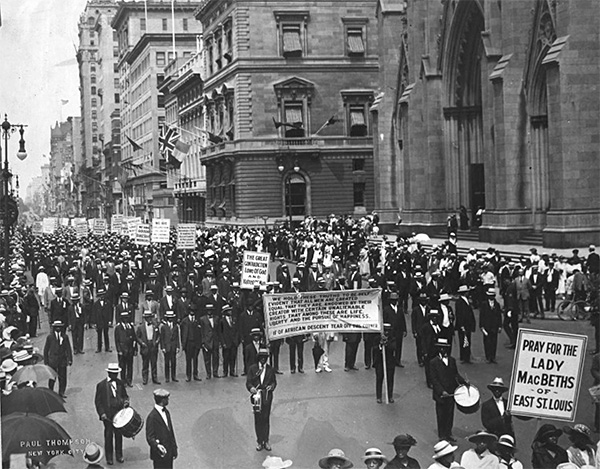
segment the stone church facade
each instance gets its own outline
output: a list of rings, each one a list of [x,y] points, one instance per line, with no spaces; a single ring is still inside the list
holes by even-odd
[[[472,225],[480,209],[479,239],[494,243],[513,243],[528,234],[537,233],[547,247],[568,247],[600,242],[600,18],[595,0],[428,0],[392,1],[380,0],[377,10],[379,38],[381,92],[373,105],[376,206],[385,227],[390,228],[402,217],[401,230],[435,232],[446,225],[447,216],[464,207]]]

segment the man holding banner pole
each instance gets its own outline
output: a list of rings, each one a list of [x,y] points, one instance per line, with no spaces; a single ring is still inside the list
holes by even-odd
[[[382,389],[385,383],[385,397],[386,403],[394,403],[393,395],[395,368],[396,361],[395,357],[396,343],[396,338],[392,324],[388,323],[384,323],[384,330],[381,336],[379,345],[375,348],[373,362],[376,374],[376,393],[377,403],[382,403]]]

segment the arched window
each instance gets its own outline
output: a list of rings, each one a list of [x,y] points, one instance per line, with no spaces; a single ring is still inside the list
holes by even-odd
[[[290,173],[285,179],[285,210],[286,216],[303,216],[307,214],[306,205],[307,207],[307,185],[303,176],[296,173]]]

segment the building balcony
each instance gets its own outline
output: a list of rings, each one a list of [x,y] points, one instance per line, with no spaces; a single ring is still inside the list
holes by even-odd
[[[315,156],[322,152],[332,153],[339,152],[372,150],[373,140],[371,136],[363,137],[332,136],[328,137],[286,138],[262,138],[242,139],[227,141],[200,149],[200,157],[203,162],[218,158],[223,155],[229,156],[255,154],[294,152],[300,156],[303,154]]]

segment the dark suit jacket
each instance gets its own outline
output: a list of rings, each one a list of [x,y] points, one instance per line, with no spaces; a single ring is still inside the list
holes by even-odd
[[[121,353],[125,355],[129,355],[133,354],[136,349],[137,351],[136,343],[137,345],[135,331],[133,325],[128,323],[126,328],[123,323],[119,323],[115,326],[114,333],[115,342],[117,353]]]
[[[101,305],[100,300],[95,301],[92,308],[92,316],[95,323],[97,327],[103,328],[108,327],[108,323],[112,321],[112,304],[105,299],[103,300],[104,306]]]
[[[499,305],[495,300],[493,307],[490,307],[488,300],[484,300],[480,305],[480,317],[479,315],[480,327],[481,329],[485,329],[488,333],[498,333],[499,328],[502,326],[502,312]]]
[[[124,383],[119,379],[115,380],[117,384],[116,391],[116,398],[112,394],[111,387],[107,378],[97,383],[95,397],[95,407],[100,419],[105,414],[111,421],[115,414],[124,407],[125,403],[128,403],[129,399]]]
[[[186,350],[191,348],[200,349],[202,345],[202,336],[201,325],[196,319],[190,320],[190,319],[188,314],[181,322],[180,326],[181,336],[181,341],[182,349]]]
[[[465,301],[462,297],[459,297],[456,302],[455,306],[456,312],[455,326],[456,330],[461,330],[464,326],[465,332],[474,332],[476,328],[476,322],[474,314],[473,309],[469,303]]]
[[[423,324],[427,323],[427,315],[430,309],[426,304],[424,307],[426,311],[423,315],[420,304],[414,304],[411,315],[411,321],[412,333],[416,334],[420,333],[421,327],[422,329]]]
[[[210,324],[209,316],[203,316],[200,318],[201,334],[201,342],[203,347],[208,350],[212,350],[214,348],[219,346],[219,319],[214,316],[212,317],[213,325]]]
[[[169,413],[168,418],[169,426],[167,426],[159,412],[154,407],[147,417],[146,422],[146,438],[150,448],[150,458],[154,461],[169,461],[177,457],[178,449],[174,432],[172,421]],[[158,447],[159,444],[163,445],[167,451],[165,455],[161,456]]]
[[[457,368],[455,359],[449,355],[448,360],[448,365],[447,367],[438,355],[431,360],[430,365],[430,375],[433,388],[433,399],[437,402],[443,403],[445,399],[452,399],[452,397],[442,397],[442,392],[445,391],[449,394],[453,394],[459,383],[464,385],[465,381],[464,378],[460,375]]]
[[[166,352],[174,352],[180,347],[179,330],[179,326],[173,321],[173,327],[169,326],[169,323],[165,323],[161,325],[160,330],[160,340],[161,348]]]
[[[78,304],[77,306],[79,310],[79,316],[77,319],[75,312],[75,305],[73,304],[74,305],[69,305],[67,309],[69,318],[69,324],[72,325],[76,324],[77,322],[82,323],[84,322],[84,314],[83,309],[81,304]]]
[[[502,417],[493,398],[491,398],[484,402],[481,407],[481,420],[484,427],[487,431],[494,434],[499,437],[504,434],[507,434],[514,435],[511,416],[505,413]],[[507,410],[507,399],[503,398],[505,410]]]
[[[239,332],[236,320],[232,316],[231,320],[232,324],[230,326],[227,321],[226,316],[222,316],[220,323],[220,336],[221,342],[224,348],[228,348],[237,347],[240,342]]]
[[[46,339],[44,350],[44,364],[54,368],[61,366],[70,366],[72,363],[72,351],[68,335],[62,332],[63,341],[61,346],[54,332],[50,332]]]
[[[56,298],[50,302],[50,324],[58,320],[62,321],[65,327],[69,325],[68,305],[68,301],[63,298]]]
[[[258,328],[262,330],[262,316],[255,312],[252,315],[248,314],[248,311],[243,311],[240,315],[238,322],[239,332],[241,340],[247,343],[251,342],[251,337],[250,333],[253,328]]]
[[[138,325],[136,329],[136,339],[140,347],[140,352],[143,357],[153,348],[158,348],[160,341],[160,330],[157,324],[153,323],[152,325],[153,329],[153,335],[151,340],[148,339],[148,335],[146,329],[146,323],[144,322]]]
[[[276,376],[274,368],[267,364],[265,364],[266,368],[265,376],[262,383],[260,377],[261,373],[258,364],[253,364],[249,367],[246,379],[246,386],[249,392],[252,387],[262,391],[263,403],[268,403],[272,401],[274,391],[277,385]],[[265,390],[270,386],[270,391]]]
[[[244,347],[244,355],[247,365],[250,366],[258,363],[258,353],[254,344],[254,342],[251,342]]]

